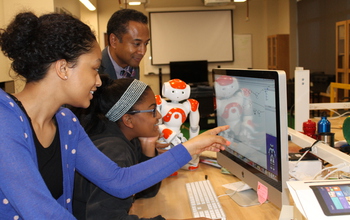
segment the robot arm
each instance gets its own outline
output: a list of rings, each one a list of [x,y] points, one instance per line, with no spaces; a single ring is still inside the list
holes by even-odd
[[[190,109],[189,114],[190,130],[189,128],[190,139],[198,135],[199,133],[199,124],[200,116],[198,108],[199,108],[199,103],[197,100],[193,99],[188,99],[187,101],[189,105]]]

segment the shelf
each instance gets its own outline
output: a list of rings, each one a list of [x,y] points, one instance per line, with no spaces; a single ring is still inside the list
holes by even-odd
[[[289,79],[289,35],[281,34],[276,34],[278,35],[274,35],[268,36],[268,69],[277,70],[282,70],[286,71],[287,79]]]
[[[350,40],[349,32],[350,28],[349,23],[350,25],[350,20],[344,20],[346,21],[342,21],[336,22],[336,82],[338,83],[342,83],[349,84],[350,82],[350,69],[345,67],[350,67],[350,57],[349,52],[350,54],[349,47],[350,43],[349,38]],[[350,95],[348,90],[343,90],[345,91],[340,91],[339,97],[337,98],[341,99]]]

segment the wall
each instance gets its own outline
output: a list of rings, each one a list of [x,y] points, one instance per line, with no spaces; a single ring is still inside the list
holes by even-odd
[[[79,3],[79,5],[80,19],[85,23],[91,27],[91,28],[94,32],[99,43],[100,43],[100,39],[99,37],[100,33],[99,31],[98,14],[98,10],[93,11],[89,11],[84,5]],[[90,0],[90,1],[96,8],[97,4],[97,0]]]
[[[39,13],[53,11],[54,7],[53,1],[47,1],[43,0],[41,1],[37,1],[17,0],[1,0],[0,12],[1,22],[1,27],[6,26],[13,18],[18,12],[26,10],[31,10],[35,12],[35,13]],[[0,57],[0,76],[1,74],[0,81],[8,81],[12,79],[13,72],[10,71],[10,62],[1,52]],[[17,92],[23,89],[24,83],[22,80],[15,80],[15,91]]]
[[[289,34],[290,30],[290,23],[289,18],[290,10],[289,8],[290,0],[249,0],[249,14],[247,11],[247,3],[235,3],[234,5],[235,9],[233,10],[234,18],[233,29],[235,34],[251,34],[252,38],[252,67],[259,69],[267,69],[267,36],[274,34]],[[203,7],[203,0],[166,0],[151,0],[146,5],[136,6],[127,6],[128,8],[132,8],[140,11],[147,15],[149,10],[155,8],[172,8],[181,7],[185,9],[196,7]],[[123,4],[119,5],[118,1],[108,2],[104,0],[97,0],[98,12],[98,20],[100,39],[101,48],[104,48],[104,43],[103,34],[106,30],[107,22],[109,18],[115,11],[126,6]],[[141,80],[150,85],[156,93],[159,91],[159,86],[158,75],[145,75],[141,74]],[[232,67],[234,63],[214,63],[209,65],[209,69],[215,68],[218,64],[222,67]],[[145,62],[148,62],[146,55],[141,64],[141,72],[145,71]],[[163,76],[163,81],[169,80],[169,75],[167,74]],[[163,72],[166,72],[167,68],[163,68]],[[156,66],[155,73],[158,72]],[[297,58],[291,57],[292,60]],[[290,68],[295,68],[295,66]]]
[[[69,0],[30,0],[32,1],[24,0],[0,0],[0,24],[1,28],[5,27],[14,17],[18,13],[22,11],[32,11],[38,15],[55,11],[55,7],[63,7],[69,11],[73,14],[79,17],[80,16],[79,1],[77,0],[73,1]],[[13,73],[10,69],[10,60],[1,53],[0,56],[0,82],[12,80]],[[18,92],[22,90],[24,83],[21,79],[16,78],[15,85],[15,91]]]
[[[289,17],[291,12],[289,6],[296,0],[249,0],[249,6],[247,9],[247,3],[235,3],[233,29],[235,34],[251,34],[252,38],[252,68],[267,69],[267,36],[274,34],[288,34],[290,31],[290,21]],[[78,0],[33,0],[29,1],[23,0],[0,0],[0,17],[5,16],[6,18],[11,17],[17,12],[17,8],[21,6],[32,8],[39,12],[53,11],[55,7],[63,7],[77,16],[81,16],[82,21],[90,25],[95,30],[102,50],[104,47],[104,36],[108,19],[115,11],[125,7],[125,3],[120,5],[118,0],[91,0],[97,7],[97,12],[89,12]],[[126,6],[140,11],[148,15],[147,8],[156,8],[179,7],[187,8],[196,7],[203,7],[203,0],[166,0],[149,0],[149,4],[138,6]],[[141,74],[141,79],[152,87],[155,92],[159,91],[158,75],[145,75]],[[7,74],[9,67],[9,61],[0,54],[0,78]],[[231,67],[233,63],[220,63],[221,67]],[[5,20],[1,19],[0,25],[8,24],[9,19]],[[144,70],[144,62],[147,57],[145,57],[140,66],[142,73]],[[167,81],[170,75],[164,75],[163,81]],[[210,65],[210,70],[219,64],[215,63]],[[291,62],[297,59],[291,56]],[[291,65],[292,68],[296,67]]]
[[[294,73],[295,67],[299,66],[298,57],[298,43],[297,21],[297,12],[296,14],[297,8],[297,1],[293,0],[290,0],[289,5],[289,19],[290,39],[290,51],[289,49],[290,55],[290,75],[294,77]]]
[[[308,0],[302,0],[297,3],[298,18],[299,46],[299,55],[300,65],[311,71],[311,72],[322,71],[328,74],[335,74],[335,58],[336,60],[335,51],[335,35],[336,30],[335,26],[337,21],[340,21],[350,19],[350,7],[349,0],[334,0],[330,1]]]
[[[65,10],[71,14],[77,16],[75,17],[80,17],[80,5],[83,5],[77,0],[53,0],[54,5],[54,9],[61,8],[65,9]],[[35,0],[39,2],[43,0]]]
[[[103,49],[105,44],[104,37],[104,33],[106,33],[107,23],[111,15],[116,11],[121,9],[121,8],[117,0],[113,1],[109,1],[97,0],[97,5],[98,21],[98,25],[99,41],[101,48],[102,49]],[[139,10],[143,12],[143,7],[139,6],[137,6],[133,9]]]
[[[8,71],[10,67],[10,63],[8,59],[4,56],[3,56],[1,52],[0,57],[0,72],[1,70],[0,77],[0,82],[3,82],[11,80],[10,75],[9,77]],[[5,7],[4,2],[4,0],[0,0],[0,25],[2,28],[5,24],[5,13],[3,13]]]

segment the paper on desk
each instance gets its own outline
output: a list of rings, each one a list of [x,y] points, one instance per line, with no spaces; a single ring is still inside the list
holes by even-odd
[[[242,191],[246,190],[251,189],[251,187],[243,182],[241,181],[237,182],[221,185],[224,187],[228,189],[232,189],[231,190],[239,192]]]
[[[312,185],[323,185],[328,183],[324,181],[315,181],[314,183],[310,183],[313,181],[287,181],[287,185],[289,189],[290,193],[293,198],[294,202],[296,206],[300,212],[302,214],[309,220],[331,219],[332,220],[342,220],[349,219],[349,215],[337,216],[326,216],[323,211],[315,195],[312,190],[309,186]],[[345,181],[341,183],[350,183],[350,181]]]
[[[297,189],[294,188],[294,183],[290,182],[292,181],[287,181],[287,185],[289,189],[291,195],[293,199],[295,205],[301,214],[302,214],[305,218],[306,214],[300,201],[300,197],[299,199],[297,192]],[[295,181],[298,182],[303,182],[301,181]]]
[[[258,196],[258,200],[260,204],[262,204],[266,202],[267,201],[268,193],[268,188],[260,182],[258,182],[257,192]]]

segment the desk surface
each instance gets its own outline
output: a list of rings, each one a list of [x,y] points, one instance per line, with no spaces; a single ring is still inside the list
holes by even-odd
[[[229,183],[240,181],[232,175],[222,174],[219,168],[217,168],[201,163],[198,169],[194,171],[179,170],[178,175],[176,176],[166,178],[163,182],[159,192],[154,198],[142,199],[138,199],[134,204],[130,212],[131,214],[135,214],[141,217],[152,217],[160,215],[168,219],[181,219],[192,218],[192,215],[185,187],[185,183],[190,182],[197,181],[205,179],[205,175],[207,174],[218,196],[225,194],[225,189],[222,185]],[[228,220],[234,219],[237,220],[264,220],[262,219],[274,220],[278,219],[281,211],[271,203],[268,203],[256,206],[246,207],[241,207],[234,202],[229,196],[223,196],[219,198]]]
[[[164,179],[159,192],[154,198],[142,199],[138,199],[134,204],[129,214],[134,214],[140,217],[152,217],[160,215],[168,219],[181,219],[192,218],[190,207],[185,188],[185,183],[194,181],[203,180],[207,174],[218,196],[225,194],[225,188],[221,186],[228,183],[236,182],[240,180],[231,175],[221,174],[220,169],[201,163],[198,169],[194,171],[179,170],[178,175]],[[229,196],[223,196],[219,198],[227,217],[228,220],[234,219],[237,220],[278,220],[280,213],[280,209],[279,209],[271,203],[268,203],[256,206],[248,207],[241,207],[234,202]],[[331,132],[335,133],[335,140],[344,140],[342,129],[343,122],[346,117],[335,119],[328,119],[331,123]],[[319,120],[319,119],[314,118],[315,123]],[[289,151],[293,152],[290,147]]]

